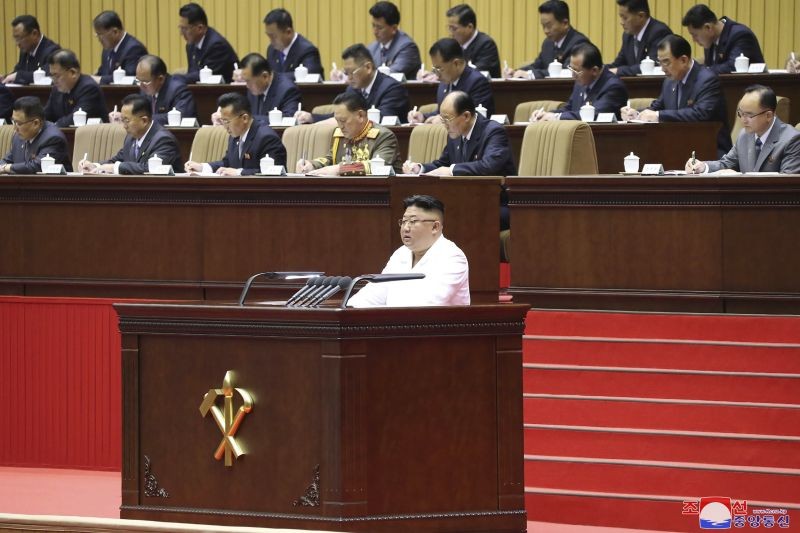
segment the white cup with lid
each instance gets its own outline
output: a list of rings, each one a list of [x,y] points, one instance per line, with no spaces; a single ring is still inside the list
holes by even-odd
[[[168,121],[168,125],[173,127],[180,126],[182,115],[180,111],[173,107],[167,114]]]
[[[125,70],[120,67],[118,67],[118,68],[114,70],[112,74],[113,78],[113,83],[116,84],[121,84],[125,78],[126,74]]]
[[[85,126],[87,119],[87,113],[80,108],[73,113],[73,122],[76,127]]]
[[[208,83],[213,75],[213,70],[206,65],[199,71],[199,79],[200,83]]]
[[[259,160],[260,167],[261,174],[267,174],[274,165],[274,159],[267,154]]]
[[[639,171],[639,164],[640,158],[632,152],[624,158],[624,168],[626,173],[635,173]]]
[[[391,69],[384,62],[377,70],[383,74],[386,75],[390,75],[391,73]]]
[[[148,159],[148,170],[150,174],[156,173],[161,166],[163,162],[161,158],[160,159],[156,153]]]
[[[44,70],[39,67],[33,73],[33,80],[34,84],[39,84],[43,83],[46,78],[46,74]]]
[[[554,78],[560,76],[563,69],[563,65],[559,61],[554,59],[548,66],[548,71],[549,77]]]
[[[48,154],[40,159],[41,167],[41,172],[46,173],[50,172],[51,167],[55,164],[55,159]]]
[[[585,122],[590,122],[594,121],[595,117],[595,107],[588,102],[582,106],[579,111],[581,120]]]
[[[282,123],[283,115],[282,111],[275,107],[271,110],[270,110],[268,114],[269,124],[271,126],[278,126]]]
[[[738,57],[735,58],[735,71],[738,73],[744,73],[748,72],[750,62],[749,58],[745,56],[742,52]]]
[[[481,104],[483,103],[479,103],[476,107],[476,111],[480,114],[485,118],[487,118],[487,108],[486,108]]]
[[[373,122],[373,124],[378,125],[381,119],[381,114],[379,108],[378,110],[373,104],[367,112],[369,120]]]
[[[378,174],[382,172],[385,166],[385,160],[377,155],[370,160],[370,166],[372,174]]]
[[[649,57],[645,57],[640,63],[640,67],[642,75],[652,75],[654,72],[655,64],[654,60]]]
[[[308,74],[308,70],[302,63],[297,67],[296,67],[294,71],[295,75],[295,81],[300,82],[304,81]]]

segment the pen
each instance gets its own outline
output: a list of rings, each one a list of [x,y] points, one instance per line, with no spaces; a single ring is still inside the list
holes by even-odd
[[[792,61],[796,61],[796,56],[794,51],[792,51],[790,55],[791,55],[791,59]]]
[[[414,114],[415,113],[418,112],[418,106],[415,105],[413,109]]]
[[[338,70],[337,67],[336,63],[334,62],[332,62],[332,66],[334,71]]]
[[[691,163],[693,167],[696,163],[696,154],[694,150],[692,152],[691,159]]]
[[[630,108],[631,108],[631,101],[629,98],[627,101],[627,107]]]
[[[237,62],[234,62],[234,70],[239,70],[239,67]]]
[[[508,64],[507,60],[504,60],[504,70],[508,71]]]
[[[193,161],[193,152],[190,152],[190,154],[189,161]]]

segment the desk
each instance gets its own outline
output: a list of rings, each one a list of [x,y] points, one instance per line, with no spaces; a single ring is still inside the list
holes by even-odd
[[[612,309],[688,312],[800,313],[800,204],[800,176],[711,178],[691,177],[630,178],[598,176],[561,178],[507,178],[512,225],[511,254],[511,292],[517,300],[548,308]]]

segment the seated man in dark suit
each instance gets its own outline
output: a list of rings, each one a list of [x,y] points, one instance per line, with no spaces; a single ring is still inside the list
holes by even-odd
[[[151,103],[153,121],[163,126],[168,124],[168,113],[174,108],[181,112],[182,118],[191,117],[196,117],[196,108],[193,96],[182,78],[169,75],[166,64],[160,57],[152,55],[145,55],[140,60],[136,68],[136,78],[140,87],[140,93],[148,97]],[[121,122],[121,113],[112,111],[109,115],[110,122]]]
[[[123,146],[115,156],[101,163],[82,161],[78,165],[82,172],[92,174],[96,173],[134,175],[141,175],[149,172],[148,161],[154,155],[161,159],[163,165],[171,165],[176,173],[183,168],[178,143],[173,134],[152,120],[151,102],[147,96],[139,94],[130,94],[123,99],[121,109],[123,126],[128,134],[125,139]]]
[[[13,107],[14,99],[11,92],[4,85],[0,84],[0,119],[4,119],[8,123],[11,119]]]
[[[575,83],[572,94],[562,112],[550,112],[534,111],[531,117],[531,122],[539,120],[580,120],[580,108],[588,103],[594,107],[596,113],[614,113],[620,119],[620,109],[625,106],[628,99],[628,92],[622,80],[604,68],[601,54],[598,48],[590,43],[584,43],[573,49],[569,68],[572,72]]]
[[[507,78],[513,77],[529,79],[548,77],[548,66],[555,60],[562,64],[563,68],[567,68],[574,48],[582,43],[589,42],[588,37],[571,27],[569,8],[568,4],[562,0],[547,0],[539,6],[540,22],[546,37],[542,43],[540,53],[534,62],[517,70],[508,69],[503,75]]]
[[[113,82],[113,72],[118,68],[122,68],[127,76],[134,76],[136,68],[140,58],[147,54],[147,49],[140,41],[125,31],[119,15],[113,11],[103,11],[95,17],[93,24],[95,33],[103,48],[100,66],[94,78],[99,84],[108,84]]]
[[[691,46],[682,36],[672,35],[665,38],[658,46],[658,58],[667,77],[663,82],[660,96],[646,109],[640,113],[627,106],[620,111],[624,120],[636,119],[649,122],[689,122],[716,121],[722,124],[717,137],[717,146],[720,157],[731,149],[731,137],[728,124],[726,103],[717,74],[694,61],[691,56]]]
[[[279,109],[285,117],[291,117],[295,115],[301,102],[302,95],[299,89],[289,76],[273,72],[270,63],[262,55],[255,53],[250,53],[242,61],[242,75],[248,89],[248,98],[254,116],[264,118],[268,123],[268,113],[275,108]]]
[[[487,109],[487,116],[493,114],[495,107],[494,100],[489,81],[476,70],[467,65],[463,55],[463,50],[456,40],[449,38],[444,38],[434,43],[429,52],[433,71],[437,74],[441,81],[437,89],[437,102],[440,107],[446,95],[454,90],[463,91],[470,95],[472,101],[482,105]],[[408,116],[409,123],[421,123],[423,119],[427,123],[441,123],[440,110],[438,108],[435,112],[425,115],[418,111],[409,111]]]
[[[728,170],[742,172],[777,172],[785,174],[800,174],[800,132],[790,125],[784,123],[776,116],[777,98],[773,90],[767,86],[755,85],[747,88],[738,106],[737,113],[741,119],[743,127],[733,148],[718,161],[703,162],[690,159],[686,164],[686,171],[690,174],[698,174]]]
[[[392,2],[384,1],[379,1],[370,8],[369,13],[372,18],[372,30],[376,40],[371,43],[367,47],[378,67],[385,64],[394,73],[403,73],[409,79],[413,79],[421,66],[421,56],[418,46],[408,34],[399,29],[400,17],[399,9]]]
[[[409,109],[409,99],[406,87],[391,77],[378,72],[372,56],[366,47],[360,43],[347,47],[342,54],[344,72],[349,86],[346,92],[357,92],[365,98],[369,108],[374,107],[380,110],[381,116],[398,116],[401,120],[406,117]],[[298,123],[308,123],[332,118],[334,114],[321,115],[300,111],[297,115]]]
[[[672,33],[669,27],[663,23],[651,17],[648,0],[617,0],[619,16],[624,31],[621,48],[613,63],[609,65],[611,71],[619,76],[635,76],[641,72],[640,63],[646,56],[657,62],[657,48],[661,40]]]
[[[295,68],[302,64],[310,73],[319,73],[324,79],[324,73],[318,48],[312,43],[294,30],[291,14],[283,8],[271,10],[264,18],[265,31],[270,41],[266,54],[267,59],[270,63],[273,72],[286,74],[294,81]]]
[[[764,63],[764,58],[758,40],[754,33],[746,26],[726,17],[718,19],[714,12],[705,4],[698,4],[687,11],[682,21],[682,25],[686,27],[696,43],[703,47],[705,52],[704,65],[718,74],[735,72],[735,58],[742,54],[750,59],[750,63]]]
[[[12,138],[11,149],[0,162],[0,173],[25,174],[34,174],[42,171],[41,164],[41,158],[47,156],[54,158],[56,164],[63,164],[66,171],[72,170],[66,137],[56,125],[45,121],[44,111],[39,98],[32,96],[25,96],[17,99],[13,106],[13,123],[16,131]]]
[[[15,83],[22,85],[27,85],[33,83],[33,72],[40,69],[49,74],[49,58],[62,47],[42,34],[37,19],[31,15],[22,15],[14,18],[11,23],[13,38],[20,50],[19,60],[15,66],[13,72],[5,76],[1,81],[5,84]]]
[[[208,18],[202,7],[195,3],[190,3],[181,7],[179,11],[180,20],[179,29],[182,35],[187,42],[186,51],[188,66],[187,74],[183,75],[187,83],[197,83],[200,78],[200,70],[207,66],[212,70],[214,75],[221,75],[226,83],[231,83],[235,63],[239,60],[236,53],[228,41],[214,29],[208,26]]]
[[[207,174],[214,173],[225,176],[252,175],[260,171],[260,160],[267,155],[273,159],[276,165],[286,165],[286,151],[279,137],[266,122],[254,120],[248,99],[242,93],[232,92],[221,95],[217,102],[220,109],[222,123],[226,128],[230,136],[226,153],[222,160],[206,163],[192,161],[186,162],[185,171]]]
[[[473,9],[468,4],[460,4],[451,8],[446,12],[448,28],[451,37],[455,39],[464,50],[464,58],[467,63],[472,63],[477,71],[488,71],[492,79],[501,77],[499,53],[495,41],[488,35],[477,30],[477,18]]]
[[[73,125],[73,113],[80,109],[86,113],[88,118],[100,118],[105,122],[108,118],[108,111],[106,107],[105,99],[97,83],[88,75],[82,74],[79,62],[73,51],[63,49],[58,51],[50,57],[50,72],[54,86],[51,90],[49,98],[44,110],[46,119],[61,127],[67,127]]]

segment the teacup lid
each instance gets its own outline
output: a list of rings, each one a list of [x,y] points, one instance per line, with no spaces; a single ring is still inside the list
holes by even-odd
[[[156,160],[161,161],[161,157],[160,159],[157,154],[155,154],[147,161],[152,161]]]
[[[639,159],[638,155],[637,157],[632,151],[628,156],[625,157],[626,160]]]

